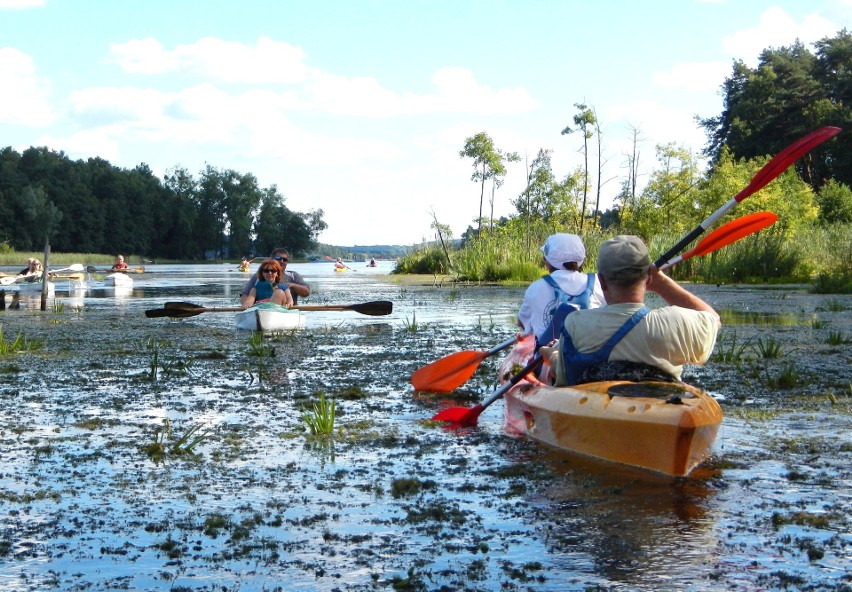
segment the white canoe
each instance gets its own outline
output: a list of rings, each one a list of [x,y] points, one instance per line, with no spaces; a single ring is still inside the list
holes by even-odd
[[[23,282],[18,282],[13,285],[18,287],[19,291],[29,293],[37,293],[42,291],[42,281],[37,281],[33,282],[21,281]],[[54,282],[48,281],[48,294],[53,294],[55,291],[55,286]]]
[[[125,273],[112,273],[104,277],[104,282],[106,286],[121,287],[131,287],[133,284],[133,278]]]
[[[273,331],[290,330],[298,329],[304,327],[304,317],[299,310],[290,309],[270,302],[263,302],[235,314],[237,328],[247,330]]]

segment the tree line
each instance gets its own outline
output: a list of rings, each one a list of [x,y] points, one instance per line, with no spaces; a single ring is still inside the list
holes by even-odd
[[[324,228],[323,211],[295,212],[286,207],[285,199],[276,186],[260,187],[254,175],[208,165],[195,176],[180,165],[168,170],[161,181],[144,163],[132,169],[119,168],[100,158],[73,161],[64,154],[41,147],[32,147],[20,153],[8,147],[0,150],[0,241],[19,251],[40,251],[48,240],[54,251],[86,253],[128,253],[153,259],[200,260],[268,254],[274,247],[285,246],[295,257],[309,252]]]

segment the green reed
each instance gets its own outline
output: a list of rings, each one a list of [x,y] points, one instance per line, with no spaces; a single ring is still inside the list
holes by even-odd
[[[2,325],[0,325],[0,355],[10,355],[25,352],[35,352],[41,350],[44,344],[44,339],[27,339],[23,333],[19,332],[14,339],[9,340],[4,335]]]
[[[332,398],[329,402],[324,393],[319,393],[319,397],[311,406],[303,411],[301,419],[312,435],[323,436],[330,436],[333,434],[336,415],[336,401]]]
[[[755,344],[755,349],[760,358],[767,359],[773,359],[782,357],[783,353],[782,343],[772,337],[765,339],[759,339]]]

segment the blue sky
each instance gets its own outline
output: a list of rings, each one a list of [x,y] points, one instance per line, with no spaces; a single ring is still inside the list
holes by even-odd
[[[206,164],[256,175],[261,186],[277,185],[292,210],[323,209],[328,227],[319,240],[334,245],[410,244],[433,238],[431,211],[459,237],[479,213],[479,186],[471,181],[472,164],[458,155],[467,137],[484,130],[504,152],[515,151],[532,161],[539,149],[551,149],[554,172],[560,179],[582,163],[580,135],[560,135],[583,102],[595,109],[602,124],[607,201],[618,191],[634,129],[639,129],[640,167],[646,172],[654,163],[654,146],[671,141],[699,153],[706,139],[692,118],[715,116],[722,110],[719,88],[736,58],[755,66],[761,49],[791,45],[797,38],[809,44],[852,25],[852,0],[713,0],[558,0],[410,0],[292,1],[146,0],[141,2],[90,0],[0,0],[0,144],[20,151],[34,145],[63,151],[73,159],[98,156],[127,169],[144,162],[160,177],[171,167],[183,166],[196,175]],[[524,160],[511,167],[494,205],[495,216],[512,214],[511,201],[524,189]]]

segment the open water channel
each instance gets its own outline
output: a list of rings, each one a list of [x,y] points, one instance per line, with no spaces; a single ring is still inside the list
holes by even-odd
[[[310,312],[304,330],[252,342],[250,333],[234,330],[232,313],[206,313],[186,319],[146,318],[143,311],[176,300],[212,307],[235,307],[245,276],[225,265],[147,266],[129,291],[106,288],[94,277],[86,291],[64,292],[61,283],[46,312],[38,311],[38,296],[21,295],[21,309],[0,312],[3,342],[21,336],[33,342],[33,352],[0,355],[0,591],[89,590],[194,590],[217,591],[306,590],[852,590],[852,454],[851,297],[810,295],[803,287],[691,286],[723,313],[725,323],[713,362],[690,370],[684,378],[718,397],[726,415],[711,459],[685,479],[671,479],[550,449],[504,432],[500,402],[486,409],[475,428],[452,432],[426,420],[445,404],[473,405],[493,391],[500,355],[483,363],[475,376],[449,398],[414,393],[407,379],[414,370],[453,351],[486,349],[511,337],[523,287],[438,284],[433,279],[388,277],[390,262],[374,269],[353,262],[349,273],[335,274],[330,263],[292,264],[311,284],[315,293],[303,304],[342,304],[391,299],[393,314],[375,318],[351,312]],[[338,403],[335,438],[325,441],[308,436],[300,415],[321,391]],[[191,454],[184,451],[188,432],[200,437]]]

